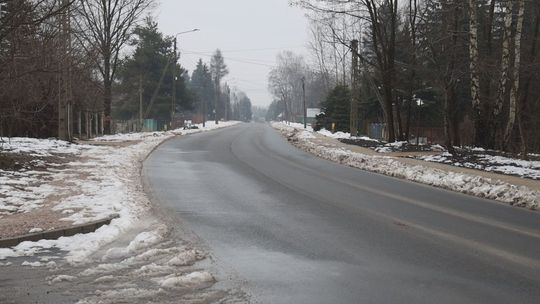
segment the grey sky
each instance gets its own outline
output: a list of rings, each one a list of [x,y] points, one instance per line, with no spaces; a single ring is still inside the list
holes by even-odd
[[[271,97],[267,90],[267,75],[275,61],[276,54],[283,50],[289,50],[306,55],[307,29],[307,21],[302,10],[296,7],[290,7],[287,0],[161,0],[155,12],[157,16],[160,28],[165,34],[170,35],[199,27],[201,31],[179,36],[179,48],[181,52],[180,63],[191,72],[199,58],[208,63],[211,55],[219,47],[222,51],[230,71],[229,76],[225,79],[231,86],[235,86],[247,93],[255,105],[268,105],[271,101]]]

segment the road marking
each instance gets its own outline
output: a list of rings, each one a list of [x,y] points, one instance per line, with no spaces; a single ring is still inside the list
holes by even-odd
[[[345,184],[351,187],[374,194],[411,204],[420,207],[441,213],[464,219],[470,221],[505,230],[535,238],[540,239],[540,231],[533,230],[523,227],[509,224],[496,220],[470,214],[445,207],[440,206],[436,206],[428,202],[412,199],[401,195],[393,194],[384,191],[369,187],[356,184],[329,176],[323,175],[318,171],[305,166],[302,166],[284,157],[268,153],[268,151],[256,145],[260,151],[275,159],[283,161],[301,170],[308,171],[324,179],[328,179],[338,183]]]

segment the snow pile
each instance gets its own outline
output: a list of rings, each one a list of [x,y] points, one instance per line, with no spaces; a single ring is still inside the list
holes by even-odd
[[[285,122],[284,120],[283,124],[287,124],[286,125],[296,129],[304,129],[304,125],[303,123]],[[305,131],[313,132],[313,128],[309,125],[311,124],[307,124],[306,127]]]
[[[156,235],[163,236],[163,231],[158,229],[149,234],[143,232],[134,237],[127,247],[134,244],[145,244],[149,246],[130,246],[135,252],[129,253],[129,257],[120,257],[104,256],[103,259],[109,262],[90,267],[79,274],[79,282],[89,281],[99,285],[99,289],[94,293],[78,303],[99,303],[138,302],[141,298],[145,298],[149,295],[141,292],[140,286],[144,286],[144,291],[151,290],[159,292],[161,296],[174,298],[178,302],[183,302],[173,290],[177,288],[197,290],[212,286],[215,282],[214,278],[210,273],[203,271],[194,271],[192,265],[206,257],[200,251],[187,246],[173,246],[173,242],[163,239],[158,243],[151,245],[146,240],[157,241]],[[128,289],[134,293],[127,293]]]
[[[385,156],[372,156],[354,152],[348,150],[321,146],[316,144],[307,139],[299,138],[297,129],[275,122],[272,126],[279,130],[286,136],[293,139],[291,142],[300,148],[316,155],[322,158],[369,171],[410,180],[455,191],[486,198],[496,200],[514,205],[526,207],[533,209],[540,207],[540,191],[535,191],[523,186],[519,187],[504,182],[483,177],[445,171],[433,168],[421,166],[411,166],[403,163],[394,158]]]
[[[27,212],[42,205],[43,201],[52,194],[63,199],[53,208],[66,216],[63,220],[79,224],[101,219],[116,214],[120,217],[112,220],[111,224],[103,226],[92,233],[80,234],[70,237],[62,237],[57,240],[42,240],[35,242],[24,242],[11,249],[0,249],[0,261],[9,257],[28,256],[54,248],[68,252],[66,259],[69,263],[76,264],[84,263],[90,255],[97,251],[100,247],[112,241],[147,214],[151,204],[144,192],[140,179],[140,173],[142,162],[153,149],[161,143],[177,134],[191,134],[231,126],[239,122],[221,122],[218,126],[210,122],[205,128],[152,133],[130,134],[129,139],[138,141],[129,145],[77,145],[55,140],[21,139],[12,139],[10,144],[4,144],[4,149],[44,156],[57,155],[61,153],[75,155],[78,160],[63,164],[63,169],[48,168],[45,180],[42,173],[31,171],[14,171],[6,179],[4,172],[0,172],[0,197],[5,196],[0,204],[0,211],[11,208],[13,212]],[[130,252],[138,251],[161,241],[162,232],[158,228],[157,232],[148,232],[140,235],[126,248]],[[102,141],[125,140],[124,134],[97,139]],[[74,188],[78,194],[73,194]]]
[[[138,141],[153,137],[165,136],[170,135],[184,135],[202,132],[232,126],[241,122],[237,121],[221,121],[216,126],[215,121],[207,121],[204,128],[201,124],[196,124],[197,129],[188,129],[184,130],[183,128],[167,131],[153,132],[149,132],[127,133],[123,134],[107,135],[100,137],[93,139],[99,141],[107,142],[114,141]]]
[[[214,277],[210,273],[203,271],[204,272],[197,271],[188,274],[179,276],[173,275],[167,277],[163,279],[159,282],[160,286],[165,288],[186,287],[203,287],[215,281]]]
[[[338,139],[347,138],[351,138],[351,134],[349,133],[342,132],[340,131],[333,133],[330,131],[325,129],[321,129],[321,130],[316,133],[318,133],[325,136]]]
[[[298,138],[307,139],[311,139],[316,138],[314,134],[313,136],[313,133],[308,131],[302,131],[298,136],[300,137]]]

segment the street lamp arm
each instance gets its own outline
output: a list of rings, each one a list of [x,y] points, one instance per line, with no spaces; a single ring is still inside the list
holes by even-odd
[[[188,31],[186,31],[177,33],[173,36],[175,36],[175,38],[180,35],[189,33],[194,32],[200,31],[200,29],[196,28]]]

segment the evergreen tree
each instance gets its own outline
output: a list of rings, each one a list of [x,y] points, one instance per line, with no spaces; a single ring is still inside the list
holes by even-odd
[[[351,96],[350,89],[346,86],[342,85],[338,85],[330,92],[326,99],[323,103],[323,105],[327,119],[327,123],[326,128],[331,131],[333,123],[335,126],[334,131],[338,131],[349,132],[350,122],[350,104]]]
[[[181,75],[176,82],[177,102],[176,100],[177,109],[191,109],[191,96],[186,87],[186,71],[178,65],[172,67],[172,40],[159,32],[157,23],[148,17],[145,23],[134,30],[135,38],[130,42],[135,48],[134,54],[123,59],[119,73],[119,89],[122,95],[120,99],[114,108],[114,117],[122,119],[131,119],[139,116],[139,83],[142,78],[143,96],[143,113],[149,113],[144,117],[162,120],[170,120],[170,115],[172,98],[171,85],[173,81],[170,69],[175,68],[179,72],[175,75]]]
[[[204,115],[206,115],[206,119],[209,113],[213,113],[214,109],[214,85],[212,80],[212,76],[209,69],[207,64],[203,63],[202,59],[199,59],[196,68],[192,74],[190,86],[195,98],[195,103],[194,108]]]

